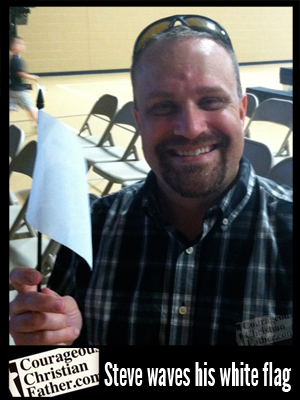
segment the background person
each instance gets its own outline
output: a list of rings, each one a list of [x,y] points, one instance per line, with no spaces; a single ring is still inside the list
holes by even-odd
[[[33,105],[30,96],[26,91],[26,86],[23,79],[27,79],[36,81],[40,78],[36,75],[32,75],[24,71],[24,64],[21,55],[26,49],[25,43],[23,39],[19,37],[12,37],[10,40],[10,50],[12,54],[10,65],[10,77],[9,100],[9,107],[10,111],[17,111],[18,107],[27,110],[33,120],[37,123],[37,119],[38,115],[37,109]]]

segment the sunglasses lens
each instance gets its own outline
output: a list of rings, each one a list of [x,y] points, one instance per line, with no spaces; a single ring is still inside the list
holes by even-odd
[[[209,22],[201,18],[184,18],[185,22],[191,27],[196,27],[203,28],[207,27],[207,23]]]
[[[212,21],[200,18],[185,18],[185,20],[189,27],[194,28],[199,28],[199,30],[204,31],[205,31],[211,34],[216,35],[222,40],[227,43],[231,44],[228,35],[225,30],[222,29],[222,28]]]
[[[137,41],[135,51],[139,51],[144,44],[145,43],[149,40],[151,39],[151,37],[163,31],[168,29],[170,25],[170,21],[168,20],[164,21],[163,21],[149,28],[143,33],[140,36]]]
[[[151,38],[153,36],[170,28],[174,26],[176,21],[181,21],[182,24],[187,25],[192,29],[210,33],[211,34],[216,36],[232,47],[231,42],[226,32],[223,28],[213,21],[202,17],[192,16],[174,16],[157,22],[147,28],[141,33],[136,42],[134,52],[138,52],[146,42],[148,42]]]

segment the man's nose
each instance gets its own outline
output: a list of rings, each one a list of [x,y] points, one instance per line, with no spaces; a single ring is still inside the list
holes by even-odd
[[[197,105],[193,104],[188,104],[180,110],[177,114],[173,131],[175,135],[183,136],[190,139],[194,139],[202,133],[207,131],[207,123],[206,119],[207,117],[205,111],[200,109]]]

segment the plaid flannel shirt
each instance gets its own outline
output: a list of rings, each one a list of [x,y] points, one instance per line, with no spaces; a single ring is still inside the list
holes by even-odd
[[[77,301],[83,315],[84,326],[78,342],[93,345],[125,344],[130,345],[237,345],[236,328],[238,323],[253,318],[283,316],[290,316],[292,311],[292,190],[260,177],[256,176],[248,161],[242,157],[238,181],[222,199],[208,210],[205,216],[202,235],[192,242],[165,221],[161,214],[156,201],[156,177],[151,171],[145,183],[139,183],[97,200],[92,206],[92,218],[94,265],[92,272],[80,257],[65,248],[60,251],[49,285],[53,289],[62,295],[71,294]],[[273,344],[291,344],[285,340]]]

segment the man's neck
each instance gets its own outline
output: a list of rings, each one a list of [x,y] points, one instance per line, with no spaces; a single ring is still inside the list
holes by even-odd
[[[169,223],[185,235],[191,241],[197,238],[202,233],[203,227],[203,219],[205,214],[208,209],[214,202],[213,200],[208,201],[197,198],[185,198],[171,190],[164,190],[159,187],[159,202],[162,213],[167,222]]]

